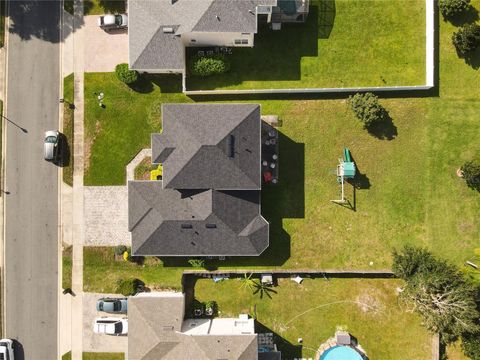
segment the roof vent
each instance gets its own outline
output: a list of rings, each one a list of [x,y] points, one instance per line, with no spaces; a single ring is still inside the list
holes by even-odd
[[[164,27],[163,29],[163,33],[174,33],[174,29],[171,27]]]
[[[191,229],[193,228],[192,224],[184,223],[182,223],[181,226],[182,229]]]
[[[220,21],[220,17],[217,15],[215,15],[217,20]]]
[[[232,158],[234,157],[235,139],[236,138],[232,135],[228,135],[230,136],[227,139],[227,152],[229,157]]]
[[[208,223],[204,226],[209,229],[217,228],[216,224]]]

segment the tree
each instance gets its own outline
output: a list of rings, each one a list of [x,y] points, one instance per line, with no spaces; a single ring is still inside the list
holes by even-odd
[[[348,103],[350,107],[355,114],[357,118],[363,122],[364,128],[368,128],[375,123],[385,120],[387,116],[386,110],[380,105],[378,101],[378,97],[371,93],[358,93],[353,96],[349,96]]]
[[[452,41],[458,52],[463,55],[466,55],[475,50],[479,46],[480,42],[480,25],[474,23],[472,24],[467,24],[459,28],[459,30],[452,35]]]
[[[480,191],[480,163],[475,161],[469,161],[464,164],[460,169],[464,178],[466,182],[469,187],[475,190]]]
[[[474,332],[478,330],[477,320],[479,316],[475,302],[476,288],[466,280],[458,268],[442,260],[437,259],[425,249],[406,246],[401,253],[394,251],[393,256],[394,262],[392,269],[396,276],[405,280],[406,284],[400,294],[402,300],[409,305],[411,311],[415,311],[422,317],[425,327],[432,332],[441,333],[443,341],[447,343],[452,341],[466,332]]]
[[[454,16],[459,14],[464,11],[468,8],[470,4],[470,0],[439,0],[438,4],[441,12],[445,18],[453,17]]]
[[[135,83],[138,80],[139,76],[138,72],[134,70],[130,70],[128,64],[126,63],[121,63],[123,64],[118,64],[115,69],[115,72],[118,79],[127,85]]]
[[[465,355],[471,359],[472,360],[480,360],[480,333],[470,333],[462,335],[462,349]]]

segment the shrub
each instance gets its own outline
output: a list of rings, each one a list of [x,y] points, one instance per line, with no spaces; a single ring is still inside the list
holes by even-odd
[[[128,279],[121,279],[117,280],[117,283],[116,292],[125,296],[129,296],[134,295],[143,289],[144,283],[140,280],[135,278],[132,278]]]
[[[216,316],[218,313],[218,306],[216,302],[214,301],[207,301],[205,304],[205,311],[206,315],[211,316]]]
[[[124,252],[127,251],[127,247],[124,245],[119,245],[117,246],[116,246],[114,251],[116,255],[121,256],[119,255],[123,255]]]
[[[480,360],[480,334],[476,333],[473,334],[469,333],[471,334],[466,334],[462,335],[462,349],[464,353],[469,359],[474,360]]]
[[[473,23],[475,24],[467,24],[461,27],[458,31],[454,33],[452,37],[452,41],[454,45],[459,53],[464,55],[476,50],[480,43],[480,25]]]
[[[132,84],[136,82],[138,80],[139,76],[138,72],[134,70],[130,70],[128,64],[126,63],[121,63],[123,64],[118,64],[115,69],[115,72],[118,79],[124,83],[128,85],[128,84]]]
[[[226,58],[224,54],[220,54],[210,57],[193,57],[190,63],[190,72],[194,75],[198,76],[205,77],[217,74],[221,74],[227,72],[230,68],[230,64]]]
[[[480,163],[475,161],[469,161],[464,164],[461,168],[462,174],[466,182],[469,187],[475,190],[480,191]]]
[[[466,10],[469,6],[470,2],[470,0],[439,0],[439,3],[438,3],[440,10],[444,17],[448,18],[457,15],[462,12]]]
[[[363,122],[364,128],[368,128],[373,124],[377,122],[382,121],[386,119],[387,113],[385,109],[380,105],[378,101],[378,97],[371,93],[366,93],[364,94],[358,93],[353,96],[349,96],[348,103],[350,107],[355,114],[357,118]]]
[[[197,268],[204,267],[205,261],[202,259],[192,259],[188,260],[188,262],[192,267]]]

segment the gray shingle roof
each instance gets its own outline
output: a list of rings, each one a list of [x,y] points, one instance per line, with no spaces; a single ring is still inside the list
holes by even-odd
[[[131,68],[139,70],[151,70],[155,69],[174,70],[183,70],[184,61],[183,44],[180,38],[181,34],[193,31],[206,32],[234,32],[257,33],[256,15],[251,14],[249,10],[255,11],[256,4],[276,4],[277,0],[136,0],[129,0],[128,4],[129,10],[129,63]],[[174,35],[167,36],[163,32],[163,27],[174,27]]]
[[[184,311],[184,297],[172,292],[171,296],[149,296],[143,297],[137,296],[129,298],[129,315],[128,360],[216,360],[220,359],[231,360],[251,360],[257,358],[258,348],[256,335],[187,335],[180,333],[181,329],[177,328],[178,320],[183,321]]]
[[[253,190],[261,188],[261,153],[260,106],[255,104],[169,104],[162,107],[163,129],[162,134],[152,134],[152,162],[157,163],[163,163],[163,179],[165,188],[186,189],[249,189]]]
[[[137,255],[180,256],[253,256],[261,254],[269,245],[269,223],[260,215],[260,191],[219,191],[213,190],[191,191],[168,189],[162,188],[162,181],[130,181],[128,185],[129,197],[129,229],[132,234],[132,254]]]

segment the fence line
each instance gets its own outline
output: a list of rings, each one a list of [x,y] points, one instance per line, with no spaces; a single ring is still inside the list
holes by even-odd
[[[303,88],[271,89],[248,89],[226,90],[187,90],[186,79],[186,69],[182,75],[182,89],[183,93],[189,96],[214,95],[232,95],[277,94],[311,94],[334,93],[378,92],[407,91],[426,91],[430,90],[436,86],[435,81],[435,17],[436,10],[435,7],[435,0],[426,0],[426,75],[425,84],[421,85],[405,86],[369,87],[326,88]]]

